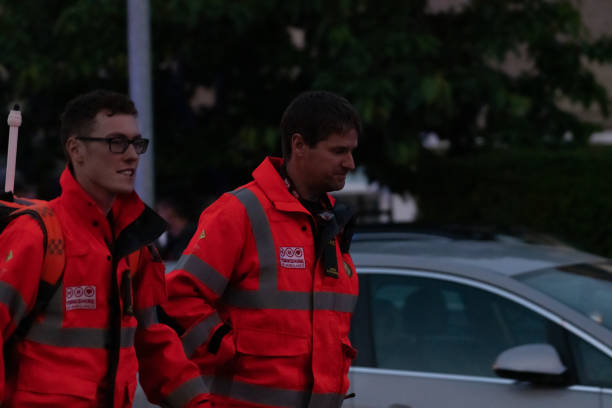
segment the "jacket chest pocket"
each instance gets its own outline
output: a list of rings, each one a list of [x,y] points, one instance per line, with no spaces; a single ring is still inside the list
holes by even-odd
[[[108,248],[87,246],[80,243],[67,242],[66,249],[66,260],[64,272],[64,281],[66,285],[77,284],[91,284],[100,285],[105,277],[108,277],[108,273],[112,266],[112,259]]]
[[[277,249],[278,275],[278,287],[280,290],[301,291],[310,291],[312,286],[312,274],[315,266],[314,251],[313,245],[291,242],[280,243]]]
[[[109,274],[111,261],[106,259],[103,254],[89,253],[83,250],[77,250],[73,249],[66,252],[66,264],[62,278],[64,290],[63,297],[65,316],[65,324],[68,326],[85,327],[92,324],[96,325],[105,323],[107,316],[108,301],[107,296],[109,284]]]

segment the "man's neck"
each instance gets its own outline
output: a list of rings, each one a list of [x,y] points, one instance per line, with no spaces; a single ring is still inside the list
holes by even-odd
[[[293,186],[302,200],[313,202],[319,202],[323,196],[323,194],[311,190],[303,181],[300,176],[301,174],[295,167],[291,161],[286,163],[286,169],[287,175],[293,184]]]
[[[104,214],[108,214],[112,208],[116,195],[108,193],[101,188],[92,183],[88,180],[78,176],[80,175],[72,170],[71,171],[74,178],[80,186],[85,192],[98,206]]]

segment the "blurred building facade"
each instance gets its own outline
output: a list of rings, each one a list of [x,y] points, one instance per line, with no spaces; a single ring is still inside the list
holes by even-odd
[[[389,223],[392,222],[410,222],[415,221],[418,215],[417,204],[415,200],[409,193],[399,194],[391,192],[389,188],[376,182],[371,182],[367,177],[363,168],[359,166],[356,170],[348,175],[344,189],[333,193],[333,196],[351,205],[359,211],[358,223],[363,224]]]
[[[605,35],[612,35],[612,24],[609,23],[612,16],[612,1],[608,0],[569,0],[581,11],[584,23],[593,38],[598,38]],[[580,114],[584,119],[601,124],[605,129],[609,129],[612,134],[612,117],[605,118],[596,106],[589,109],[571,104],[567,102],[561,102],[562,108],[567,109]],[[586,63],[598,80],[607,90],[609,95],[612,95],[612,65],[604,65],[592,63]],[[459,9],[470,3],[470,0],[428,0],[428,7],[431,12],[444,11],[451,9]],[[503,68],[511,72],[519,72],[528,62],[509,55],[508,64]]]
[[[358,208],[360,213],[359,222],[363,224],[370,223],[403,222],[410,222],[415,221],[418,215],[418,207],[414,198],[408,192],[402,195],[391,192],[387,187],[368,180],[364,170],[359,168],[348,176],[345,189],[334,193],[335,196],[349,202]],[[593,38],[597,38],[606,35],[612,35],[612,25],[609,20],[612,15],[612,0],[569,0],[581,11],[584,23]],[[597,107],[587,108],[572,104],[566,101],[560,101],[560,107],[576,113],[586,120],[600,124],[605,129],[591,136],[591,144],[612,144],[612,117],[605,118]],[[612,95],[612,65],[606,65],[587,63],[599,82],[607,89],[609,95]],[[471,0],[428,0],[428,10],[433,13],[454,9],[459,10],[469,4]],[[528,60],[514,55],[509,55],[501,68],[507,72],[517,74],[531,66]],[[423,147],[430,150],[445,149],[449,147],[434,134],[425,134],[422,143]]]

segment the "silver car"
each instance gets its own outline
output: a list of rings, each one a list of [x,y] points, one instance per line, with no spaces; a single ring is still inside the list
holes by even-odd
[[[351,249],[360,279],[360,296],[352,323],[351,340],[359,352],[350,372],[352,398],[345,400],[343,408],[548,408],[612,408],[612,264],[610,260],[569,248],[527,244],[511,240],[504,242],[486,242],[445,238],[439,236],[402,234],[394,237],[376,234],[358,237]]]

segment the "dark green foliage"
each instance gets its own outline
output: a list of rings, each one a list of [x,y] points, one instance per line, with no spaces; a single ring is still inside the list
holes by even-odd
[[[504,150],[449,159],[431,157],[421,160],[417,173],[417,194],[420,207],[420,222],[429,223],[493,226],[505,230],[521,228],[551,234],[581,248],[612,257],[612,236],[609,232],[609,227],[612,223],[612,148],[590,148],[576,150]]]
[[[15,103],[21,104],[23,123],[20,132],[17,163],[27,182],[38,188],[38,197],[48,199],[57,194],[58,185],[55,181],[61,169],[62,152],[59,141],[59,116],[66,102],[78,94],[97,88],[108,88],[123,91],[127,90],[126,25],[126,8],[116,6],[120,3],[111,0],[43,1],[26,0],[15,2],[0,0],[0,103],[3,124],[10,108]],[[6,152],[8,128],[4,127],[0,139],[0,151]]]
[[[421,133],[433,131],[452,142],[451,156],[473,152],[477,146],[554,146],[567,131],[573,134],[576,146],[581,144],[595,127],[558,108],[558,101],[565,100],[588,107],[594,105],[607,115],[608,95],[584,66],[585,61],[609,62],[612,57],[611,38],[592,39],[584,28],[578,10],[567,0],[471,0],[465,7],[432,12],[424,0],[399,1],[207,0],[151,0],[157,189],[161,193],[195,191],[213,196],[249,178],[250,171],[265,155],[281,153],[277,127],[284,108],[300,91],[323,88],[343,94],[363,113],[365,131],[357,157],[370,176],[398,191],[413,189]],[[100,86],[127,92],[126,4],[110,0],[16,1],[0,0],[0,107],[20,101],[25,109],[19,163],[29,180],[43,186],[40,174],[57,174],[54,163],[62,158],[57,142],[57,119],[65,102],[78,93]],[[527,58],[526,68],[509,74],[504,63],[512,54]],[[203,88],[215,91],[216,103],[212,106],[194,104]],[[303,30],[305,41],[302,48],[293,44],[287,27]]]

